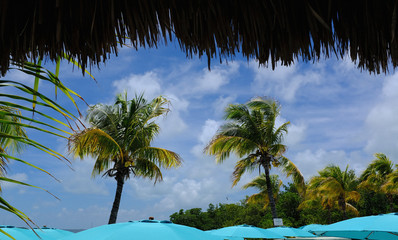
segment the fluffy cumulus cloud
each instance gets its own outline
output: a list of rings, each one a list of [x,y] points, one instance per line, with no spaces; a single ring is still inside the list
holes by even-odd
[[[389,76],[385,79],[381,95],[376,94],[368,97],[374,98],[375,102],[366,119],[366,127],[367,133],[364,137],[368,138],[367,139],[366,151],[371,154],[378,152],[386,153],[392,159],[398,159],[398,143],[397,139],[398,131],[398,109],[397,105],[398,101],[398,74],[396,74]]]
[[[225,109],[228,105],[229,104],[233,104],[235,101],[237,97],[236,95],[231,95],[227,96],[221,96],[216,99],[213,104],[214,112],[215,116],[223,116]]]
[[[134,96],[134,94],[143,93],[146,99],[150,100],[160,95],[164,95],[166,97],[170,100],[170,106],[171,112],[168,113],[167,117],[159,118],[158,120],[161,127],[162,131],[161,137],[171,137],[184,131],[187,126],[181,116],[181,112],[186,111],[189,103],[186,99],[180,97],[176,94],[168,90],[166,85],[163,83],[162,79],[168,76],[160,76],[156,71],[150,71],[143,74],[132,74],[120,80],[114,81],[113,85],[118,93],[126,90],[130,97]]]
[[[239,64],[236,62],[230,62],[227,66],[223,67],[216,67],[210,71],[207,68],[202,70],[201,74],[194,79],[193,83],[192,90],[196,92],[207,93],[205,94],[217,92],[220,88],[229,83],[231,77],[238,72],[239,68]]]
[[[161,89],[161,80],[156,72],[152,71],[142,74],[132,74],[126,77],[119,80],[113,82],[113,86],[116,88],[115,93],[121,93],[126,90],[129,96],[132,97],[136,94],[143,93],[147,99],[152,99],[158,96],[162,93]]]
[[[169,90],[178,95],[183,96],[187,98],[197,99],[207,95],[211,95],[223,90],[239,72],[240,66],[238,62],[233,62],[227,65],[214,66],[209,72],[208,67],[202,68],[194,68],[189,64],[179,72],[173,71],[165,77],[169,82],[173,82],[170,86]]]
[[[207,119],[202,127],[202,129],[198,137],[198,142],[192,149],[192,153],[198,158],[202,158],[204,157],[203,150],[205,147],[211,140],[216,133],[218,129],[221,125],[222,124],[220,121],[216,121],[212,119]]]
[[[296,147],[296,145],[298,145],[304,140],[306,135],[307,125],[303,123],[295,124],[291,122],[290,123],[287,128],[288,132],[288,133],[283,136],[285,136],[284,140],[284,144],[290,147]],[[280,116],[276,119],[275,125],[276,127],[280,127],[283,123],[289,122],[284,118]]]
[[[295,147],[298,145],[305,139],[306,135],[307,125],[303,123],[298,123],[300,124],[290,124],[288,128],[288,133],[285,138],[285,144],[290,147]]]
[[[161,128],[161,132],[160,137],[164,139],[165,138],[171,138],[177,136],[182,133],[187,129],[187,125],[183,119],[181,115],[187,111],[189,104],[187,100],[179,97],[171,93],[167,94],[166,92],[165,96],[170,100],[170,112],[165,116],[158,119],[159,125]]]
[[[310,71],[303,71],[295,65],[288,67],[282,66],[278,66],[273,70],[269,68],[259,67],[254,63],[249,66],[255,75],[252,84],[252,91],[256,93],[261,93],[262,95],[273,96],[288,102],[291,102],[295,100],[298,91],[305,86],[309,84],[319,84],[322,74],[320,70],[313,69]]]

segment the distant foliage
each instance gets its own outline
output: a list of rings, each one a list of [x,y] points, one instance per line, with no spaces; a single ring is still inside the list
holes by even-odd
[[[356,178],[354,173],[348,170],[339,172],[350,175],[349,180],[345,183],[351,182],[346,187],[346,198],[347,204],[358,210],[360,216],[374,215],[398,211],[398,198],[396,185],[398,181],[398,170],[390,163],[386,161],[387,157],[382,154],[375,154],[376,159],[370,163],[365,171]],[[345,216],[338,201],[334,197],[335,195],[339,196],[342,191],[337,191],[333,194],[324,186],[317,192],[322,191],[325,197],[321,198],[317,198],[312,189],[314,185],[307,188],[307,196],[303,196],[297,189],[295,184],[290,183],[283,186],[283,191],[278,191],[275,197],[278,214],[283,220],[284,226],[298,227],[314,223],[321,224],[328,224],[343,220],[343,219],[356,217],[356,213],[351,211],[346,211]],[[170,220],[175,223],[195,227],[203,230],[207,230],[242,224],[248,224],[264,228],[268,228],[273,226],[272,217],[270,206],[264,207],[264,201],[248,201],[249,195],[246,198],[235,204],[225,204],[219,203],[218,205],[210,204],[207,210],[203,211],[199,208],[184,210],[174,213],[170,216]],[[356,189],[360,197],[359,199],[350,197],[347,193]],[[391,169],[385,168],[381,168],[379,163],[380,155],[383,162],[387,162]],[[330,166],[320,171],[322,173],[331,168]],[[384,190],[385,186],[389,187],[388,191]],[[370,182],[374,179],[378,180]],[[373,187],[377,184],[378,187]]]

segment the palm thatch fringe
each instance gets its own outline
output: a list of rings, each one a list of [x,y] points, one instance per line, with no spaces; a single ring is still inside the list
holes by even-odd
[[[211,58],[218,58],[222,61],[232,58],[239,52],[249,59],[254,58],[261,64],[270,64],[274,68],[278,60],[284,65],[290,65],[294,60],[316,61],[322,56],[328,57],[333,54],[340,58],[347,54],[356,61],[359,67],[375,73],[386,72],[391,64],[395,68],[398,63],[397,30],[397,0],[323,0],[197,0],[193,1],[181,0],[4,0],[0,2],[0,71],[4,75],[9,67],[10,61],[20,61],[36,59],[43,55],[54,62],[58,56],[75,58],[83,68],[105,62],[111,54],[117,53],[117,47],[127,41],[131,41],[134,47],[156,47],[160,43],[178,40],[180,48],[190,57],[207,55],[209,66]]]

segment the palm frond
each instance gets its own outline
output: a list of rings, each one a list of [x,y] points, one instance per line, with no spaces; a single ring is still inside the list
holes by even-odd
[[[87,128],[80,132],[75,133],[69,138],[68,143],[68,148],[70,153],[74,155],[74,157],[79,157],[82,159],[86,156],[93,156],[100,159],[111,159],[115,156],[118,156],[118,158],[123,159],[123,150],[113,138],[103,130],[96,128]]]
[[[181,158],[177,153],[161,148],[153,147],[145,147],[137,149],[137,151],[133,152],[131,156],[134,158],[136,157],[142,159],[146,159],[151,162],[158,165],[160,167],[166,168],[179,167],[181,164],[182,159]]]
[[[280,167],[287,177],[291,177],[297,189],[301,196],[304,196],[305,194],[306,189],[306,185],[304,177],[301,172],[295,164],[287,158],[282,156],[279,160],[281,164],[281,166]]]
[[[257,169],[258,165],[257,160],[258,156],[255,154],[251,154],[248,156],[238,161],[235,166],[233,174],[232,173],[233,182],[232,186],[235,186],[240,180],[243,174],[248,171],[251,172],[256,169]]]
[[[161,170],[155,163],[144,158],[137,158],[134,162],[134,164],[132,168],[134,172],[135,176],[139,176],[151,179],[154,179],[154,184],[155,184],[159,181],[163,181],[163,176]],[[127,163],[130,164],[132,163]]]

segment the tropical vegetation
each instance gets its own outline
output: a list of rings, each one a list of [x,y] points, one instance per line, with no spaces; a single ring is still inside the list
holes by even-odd
[[[260,193],[256,193],[247,198],[247,202],[250,203],[262,203],[265,209],[269,204],[270,202],[268,196],[267,181],[266,177],[264,173],[261,174],[261,175],[255,178],[250,182],[246,184],[242,187],[243,189],[254,188],[260,191],[258,192]],[[282,181],[279,179],[278,175],[271,175],[270,177],[271,181],[271,185],[274,199],[277,201],[278,194],[282,185]]]
[[[348,210],[358,216],[358,210],[349,202],[358,202],[360,198],[360,194],[356,190],[358,184],[356,176],[354,171],[348,169],[348,165],[343,172],[338,165],[330,165],[318,172],[320,174],[311,178],[308,184],[307,191],[307,201],[320,201],[323,208],[329,211],[334,207],[338,207],[342,212],[344,220],[346,218]]]
[[[277,119],[280,113],[280,104],[271,99],[258,97],[251,100],[245,104],[231,104],[225,110],[225,119],[227,122],[221,126],[219,130],[205,149],[205,152],[211,155],[215,155],[217,163],[221,163],[225,160],[233,153],[242,159],[237,161],[233,174],[233,186],[237,184],[245,172],[251,172],[256,169],[263,170],[266,186],[264,189],[267,193],[270,206],[273,218],[278,218],[276,206],[270,174],[271,166],[278,167],[284,171],[288,176],[292,176],[293,180],[302,190],[304,185],[304,179],[301,173],[293,163],[283,155],[288,147],[283,144],[284,135],[288,132],[287,128],[290,122],[283,123],[277,127]]]
[[[389,196],[384,190],[373,188],[371,189],[362,187],[367,184],[364,177],[375,164],[373,160],[358,178],[355,172],[347,167],[343,170],[334,165],[330,165],[319,171],[317,176],[315,176],[306,183],[306,192],[305,196],[301,195],[294,183],[288,183],[273,193],[276,200],[276,207],[280,218],[282,218],[285,226],[299,227],[301,226],[315,223],[320,224],[327,224],[358,216],[372,215],[398,211],[398,195],[393,195]],[[264,194],[264,189],[258,186],[263,186],[263,180],[259,181],[261,176],[255,178],[244,186],[255,186],[259,192],[236,203],[227,204],[223,203],[216,204],[210,203],[208,209],[204,211],[199,208],[181,210],[170,215],[170,219],[174,222],[207,230],[242,224],[248,224],[265,228],[272,227],[272,212],[269,205],[265,207],[266,197],[261,198],[257,196]],[[389,187],[397,191],[398,170],[394,170],[387,175],[386,182],[381,183],[382,188]],[[376,160],[385,154],[376,153]],[[274,181],[273,186],[276,186],[278,181]],[[390,197],[393,204],[389,205]],[[271,177],[276,180],[276,176]],[[252,201],[255,199],[260,201]],[[381,157],[384,159],[388,157]]]
[[[32,86],[16,81],[4,78],[0,79],[0,114],[0,187],[3,182],[9,182],[37,188],[45,190],[39,187],[7,177],[6,173],[7,163],[10,161],[17,161],[39,170],[52,176],[49,172],[37,166],[29,160],[20,158],[17,154],[21,152],[25,147],[35,148],[58,159],[69,163],[66,157],[51,148],[28,136],[27,131],[37,131],[41,137],[50,135],[65,139],[73,132],[73,126],[79,121],[77,116],[72,113],[48,96],[39,91],[39,83],[49,84],[55,88],[55,99],[58,92],[66,96],[79,112],[74,98],[82,98],[76,93],[67,87],[58,79],[59,67],[59,60],[56,65],[56,71],[54,73],[41,66],[41,60],[36,64],[27,62],[21,63],[13,61],[11,69],[15,71],[19,71],[31,77],[32,81]],[[29,226],[34,223],[28,216],[8,203],[2,195],[0,198],[0,209],[16,215]],[[12,238],[7,234],[0,229],[1,232]]]
[[[114,201],[109,219],[109,224],[116,223],[118,210],[125,181],[131,177],[143,177],[152,179],[156,182],[162,180],[162,173],[160,168],[165,168],[178,167],[181,163],[181,159],[179,155],[171,151],[150,145],[159,132],[160,128],[155,121],[157,117],[164,115],[169,111],[167,98],[160,96],[148,102],[142,95],[137,95],[132,100],[128,100],[127,93],[117,95],[115,103],[112,105],[98,104],[90,107],[86,119],[91,127],[75,132],[69,139],[69,150],[74,156],[82,159],[86,156],[92,156],[96,159],[92,174],[94,176],[101,174],[105,176],[116,178],[117,186]]]

